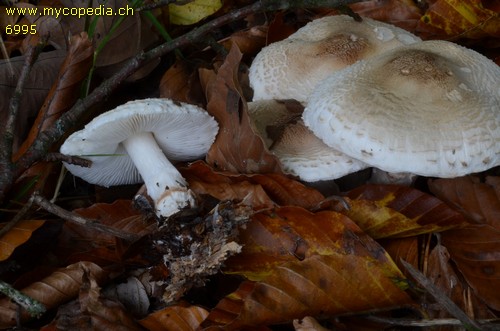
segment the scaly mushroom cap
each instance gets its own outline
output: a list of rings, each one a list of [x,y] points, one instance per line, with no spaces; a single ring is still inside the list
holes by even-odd
[[[270,151],[278,157],[285,172],[298,177],[303,181],[312,182],[335,179],[368,167],[367,165],[331,148],[324,143],[307,128],[300,119],[304,107],[290,100],[261,100],[247,103],[249,114]]]
[[[364,17],[362,22],[356,22],[351,17],[343,15],[325,17],[311,22],[284,40],[272,44],[262,49],[253,61],[249,71],[250,84],[254,91],[253,100],[274,99],[295,99],[304,103],[318,82],[325,78],[331,73],[344,68],[361,59],[368,58],[395,47],[420,41],[420,39],[409,32],[394,26]]]
[[[197,159],[205,155],[213,142],[218,130],[218,123],[204,110],[191,104],[177,103],[168,99],[146,99],[131,101],[96,117],[81,130],[72,134],[63,144],[60,149],[63,154],[80,156],[92,161],[92,166],[88,168],[70,164],[64,164],[70,172],[90,183],[105,186],[139,183],[142,181],[141,176],[121,143],[133,135],[143,132],[151,132],[160,148],[170,161],[187,161]]]
[[[500,68],[490,60],[476,52],[447,41],[426,41],[421,43],[401,47],[364,61],[359,62],[341,71],[333,74],[319,84],[311,97],[303,115],[304,123],[330,147],[337,149],[352,157],[389,172],[409,172],[423,176],[453,177],[488,169],[500,164]]]

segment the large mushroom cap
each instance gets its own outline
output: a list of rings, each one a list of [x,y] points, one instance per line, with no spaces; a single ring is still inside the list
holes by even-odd
[[[253,100],[276,99],[295,99],[301,102],[305,102],[317,83],[331,73],[344,68],[359,60],[376,55],[383,51],[399,46],[417,42],[421,40],[409,32],[394,26],[367,18],[364,18],[362,22],[358,22],[346,15],[324,17],[311,22],[284,40],[269,45],[261,50],[252,63],[249,72],[250,84],[255,92]]]
[[[427,41],[420,43],[401,47],[365,61],[361,61],[340,72],[334,73],[322,82],[313,93],[303,114],[304,123],[328,145],[371,165],[390,172],[409,172],[425,176],[452,177],[485,170],[500,164],[500,68],[493,62],[476,52],[450,42],[440,41]]]
[[[205,155],[213,142],[218,130],[218,124],[205,110],[193,105],[182,103],[177,103],[168,99],[146,99],[131,101],[96,117],[81,130],[71,135],[63,144],[60,149],[62,154],[81,156],[92,161],[92,166],[88,168],[70,164],[65,164],[69,171],[91,183],[106,186],[137,183],[141,182],[141,176],[121,143],[134,134],[145,132],[151,132],[158,145],[170,161],[185,161],[197,159]]]

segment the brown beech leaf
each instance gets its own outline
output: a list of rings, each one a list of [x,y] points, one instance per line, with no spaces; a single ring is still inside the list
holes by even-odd
[[[254,132],[251,121],[247,113],[247,108],[238,79],[238,71],[242,54],[234,44],[224,62],[216,73],[208,70],[200,70],[202,84],[205,88],[205,92],[208,101],[207,110],[219,122],[219,131],[215,141],[206,155],[207,162],[217,170],[239,173],[282,173],[279,160],[267,150],[260,136]]]
[[[412,0],[370,0],[352,4],[348,6],[358,14],[362,16],[369,17],[376,20],[386,22],[397,26],[412,32],[414,32],[422,15],[421,11]]]
[[[235,292],[222,299],[212,311],[203,326],[222,325],[227,330],[237,330],[246,325],[262,325],[286,322],[307,316],[328,316],[346,313],[358,313],[370,310],[395,307],[412,301],[403,290],[405,283],[404,276],[381,246],[363,232],[350,220],[342,214],[330,211],[312,213],[298,207],[282,207],[271,211],[257,213],[241,232],[239,243],[243,245],[243,252],[229,259],[225,272],[241,274],[248,278]]]
[[[464,217],[437,198],[416,189],[404,186],[390,185],[379,185],[369,184],[347,192],[348,202],[351,206],[350,210],[342,211],[362,228],[367,233],[374,238],[405,237],[425,233],[440,231],[466,224]]]
[[[496,38],[500,37],[500,13],[491,10],[483,7],[481,0],[437,0],[429,6],[426,12],[422,17],[418,25],[417,30],[423,37],[430,38],[454,39],[459,38],[479,39],[487,37],[492,37]]]
[[[175,330],[184,331],[195,331],[201,323],[208,315],[208,311],[202,307],[196,306],[186,306],[175,305],[155,312],[149,315],[145,318],[139,321],[140,324],[151,331],[171,331]]]
[[[85,32],[71,37],[70,45],[68,52],[59,72],[58,76],[47,96],[43,105],[40,110],[27,138],[13,157],[13,162],[20,158],[39,136],[42,132],[52,125],[62,114],[69,110],[80,96],[80,90],[81,84],[87,76],[92,64],[93,49],[92,44]]]
[[[442,233],[442,243],[448,250],[451,257],[457,266],[477,295],[489,306],[496,310],[500,310],[500,297],[496,289],[500,289],[500,230],[489,225],[471,225],[464,228],[450,230]]]
[[[91,275],[83,274],[83,282],[77,299],[63,306],[59,309],[56,317],[50,324],[42,329],[42,331],[57,330],[127,330],[137,331],[143,330],[124,307],[121,303],[101,296],[101,292],[97,281]]]
[[[106,272],[98,266],[90,262],[79,262],[62,269],[59,269],[47,277],[40,281],[33,283],[20,291],[26,295],[42,303],[48,310],[56,307],[65,302],[75,298],[78,294],[83,282],[82,278],[85,273],[88,273],[99,282],[102,283],[106,280],[107,276]],[[16,319],[18,311],[18,306],[7,298],[0,298],[0,328],[12,327],[16,325]],[[20,317],[23,322],[31,318],[26,311],[22,311]]]
[[[477,177],[469,176],[456,178],[429,180],[428,185],[432,193],[442,200],[446,202],[453,208],[463,214],[470,222],[478,224],[488,224],[500,230],[500,177],[487,177],[483,184]]]
[[[229,52],[233,44],[236,44],[238,48],[244,55],[249,56],[253,56],[257,54],[260,50],[266,43],[266,39],[267,27],[263,26],[256,26],[249,29],[237,31],[230,36],[219,41]]]
[[[162,77],[160,84],[160,97],[167,98],[200,106],[204,108],[205,106],[205,99],[199,79],[198,72],[198,65],[189,61],[189,60],[182,59],[176,61],[165,73]]]
[[[450,260],[450,256],[448,250],[442,245],[438,243],[431,251],[426,259],[426,276],[436,286],[448,297],[473,319],[486,319],[495,317],[482,300],[477,297],[471,290],[467,283],[463,279],[463,277],[458,276],[455,269]],[[433,301],[422,304],[430,318],[449,318],[451,317],[442,307],[436,306]],[[425,296],[424,302],[428,300],[428,296]]]
[[[272,207],[276,205],[291,205],[300,206],[307,209],[311,209],[315,207],[324,199],[323,195],[316,190],[308,187],[294,180],[279,174],[270,174],[238,175],[227,173],[215,172],[212,168],[202,161],[197,161],[184,168],[179,169],[188,182],[191,189],[199,194],[208,194],[222,201],[227,200],[243,201],[247,204],[252,206],[254,210]]]
[[[28,125],[29,119],[35,116],[41,107],[50,87],[56,79],[59,68],[65,57],[65,51],[58,50],[40,54],[33,66],[24,88],[19,107],[18,116],[16,120],[14,143],[14,150],[16,150],[25,138],[29,129]],[[7,121],[9,103],[15,89],[24,64],[25,59],[24,55],[6,60],[0,60],[0,110],[0,135],[4,137],[6,119]],[[12,66],[13,72],[10,72],[9,61]]]
[[[5,234],[0,237],[0,261],[3,261],[9,258],[13,251],[19,246],[28,241],[31,236],[33,232],[43,225],[46,222],[42,220],[23,220],[19,222]],[[0,225],[0,230],[4,226]]]
[[[65,222],[61,233],[59,236],[58,247],[55,251],[57,255],[60,259],[69,263],[84,260],[93,262],[103,266],[118,262],[122,263],[121,254],[126,248],[120,246],[120,241],[110,235],[95,231],[83,226],[70,222]],[[102,224],[119,229],[125,232],[143,235],[150,233],[156,229],[156,223],[146,219],[138,211],[134,209],[130,200],[118,200],[110,204],[102,203],[97,203],[87,208],[74,210],[74,212],[89,219],[93,219],[98,221]]]

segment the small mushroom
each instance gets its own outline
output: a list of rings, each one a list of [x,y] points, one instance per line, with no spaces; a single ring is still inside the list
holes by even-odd
[[[304,104],[318,82],[325,78],[331,73],[349,66],[361,59],[365,59],[398,46],[419,42],[419,38],[409,32],[394,26],[364,17],[362,22],[357,22],[352,18],[346,15],[324,17],[311,22],[284,40],[269,45],[261,50],[254,59],[249,70],[250,84],[254,91],[253,100],[278,99],[296,99]]]
[[[327,146],[306,127],[300,118],[302,114],[303,108],[298,102],[290,100],[262,100],[248,103],[248,112],[270,151],[278,157],[285,172],[295,176],[306,182],[315,182],[332,180],[368,167],[367,165]]]
[[[95,118],[81,130],[70,135],[60,148],[62,154],[81,156],[92,161],[92,166],[87,168],[76,165],[65,163],[66,168],[73,174],[93,184],[108,186],[144,182],[149,195],[155,203],[156,213],[159,217],[167,217],[184,208],[197,205],[192,191],[188,189],[186,181],[171,162],[193,160],[204,156],[213,142],[218,130],[217,122],[204,110],[193,105],[175,102],[167,99],[146,99],[128,102]]]
[[[379,169],[396,173],[411,173],[424,176],[453,177],[486,170],[500,164],[500,68],[493,62],[477,52],[447,41],[426,41],[421,43],[403,46],[367,60],[361,61],[341,71],[332,74],[319,84],[311,96],[303,114],[304,123],[329,146]]]

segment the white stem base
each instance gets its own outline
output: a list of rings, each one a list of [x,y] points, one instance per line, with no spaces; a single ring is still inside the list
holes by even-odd
[[[171,163],[159,147],[152,133],[148,132],[144,132],[135,135],[122,142],[123,145],[141,175],[150,196],[155,202],[156,214],[161,217],[168,217],[186,207],[196,207],[196,202],[193,192],[187,188],[187,184],[185,180],[175,167]]]

